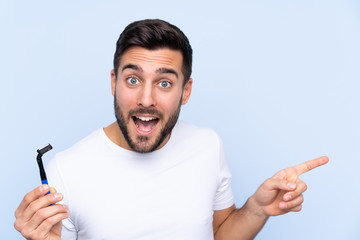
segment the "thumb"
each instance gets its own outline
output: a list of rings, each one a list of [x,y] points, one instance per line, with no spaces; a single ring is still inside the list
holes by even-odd
[[[281,190],[290,191],[295,189],[296,187],[296,183],[294,182],[282,179],[278,179],[270,178],[271,179],[267,179],[263,184],[263,188],[266,188],[264,189],[270,191],[275,190]]]
[[[55,188],[51,187],[50,188],[50,193],[56,193],[57,192]]]

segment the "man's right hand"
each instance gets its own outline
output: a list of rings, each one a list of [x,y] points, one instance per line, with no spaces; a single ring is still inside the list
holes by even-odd
[[[65,205],[55,204],[63,199],[62,193],[57,193],[55,189],[51,188],[47,185],[41,185],[30,192],[26,194],[24,198],[15,212],[16,220],[14,224],[15,229],[21,233],[26,239],[33,240],[46,240],[61,239],[62,220],[69,217],[68,207]]]

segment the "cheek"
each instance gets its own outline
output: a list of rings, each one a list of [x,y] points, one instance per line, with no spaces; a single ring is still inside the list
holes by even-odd
[[[159,107],[161,104],[161,108],[168,114],[170,114],[174,112],[178,107],[180,102],[181,96],[181,91],[180,93],[176,93],[166,94],[158,96],[158,103]]]
[[[123,89],[119,88],[118,88],[116,92],[116,99],[117,103],[122,110],[127,110],[132,107],[133,107],[134,103],[136,103],[136,101],[134,98],[134,94],[132,94],[128,91],[124,91]]]

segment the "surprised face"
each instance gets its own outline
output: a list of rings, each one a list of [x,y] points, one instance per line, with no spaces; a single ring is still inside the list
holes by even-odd
[[[191,92],[192,82],[191,78],[183,88],[184,78],[182,72],[182,55],[180,51],[171,50],[167,48],[163,48],[155,50],[149,50],[139,47],[131,47],[122,56],[119,66],[117,80],[112,70],[112,90],[117,121],[122,133],[120,137],[120,146],[126,149],[144,153],[153,151],[164,146],[169,139],[172,130],[177,121],[180,111],[181,105],[185,104],[189,98]]]

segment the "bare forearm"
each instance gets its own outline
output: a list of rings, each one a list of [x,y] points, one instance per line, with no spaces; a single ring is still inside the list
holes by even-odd
[[[215,234],[215,240],[245,240],[254,239],[257,234],[262,228],[266,222],[268,218],[267,216],[263,215],[261,211],[257,209],[253,203],[252,197],[249,199],[242,208],[234,210],[218,229]]]

